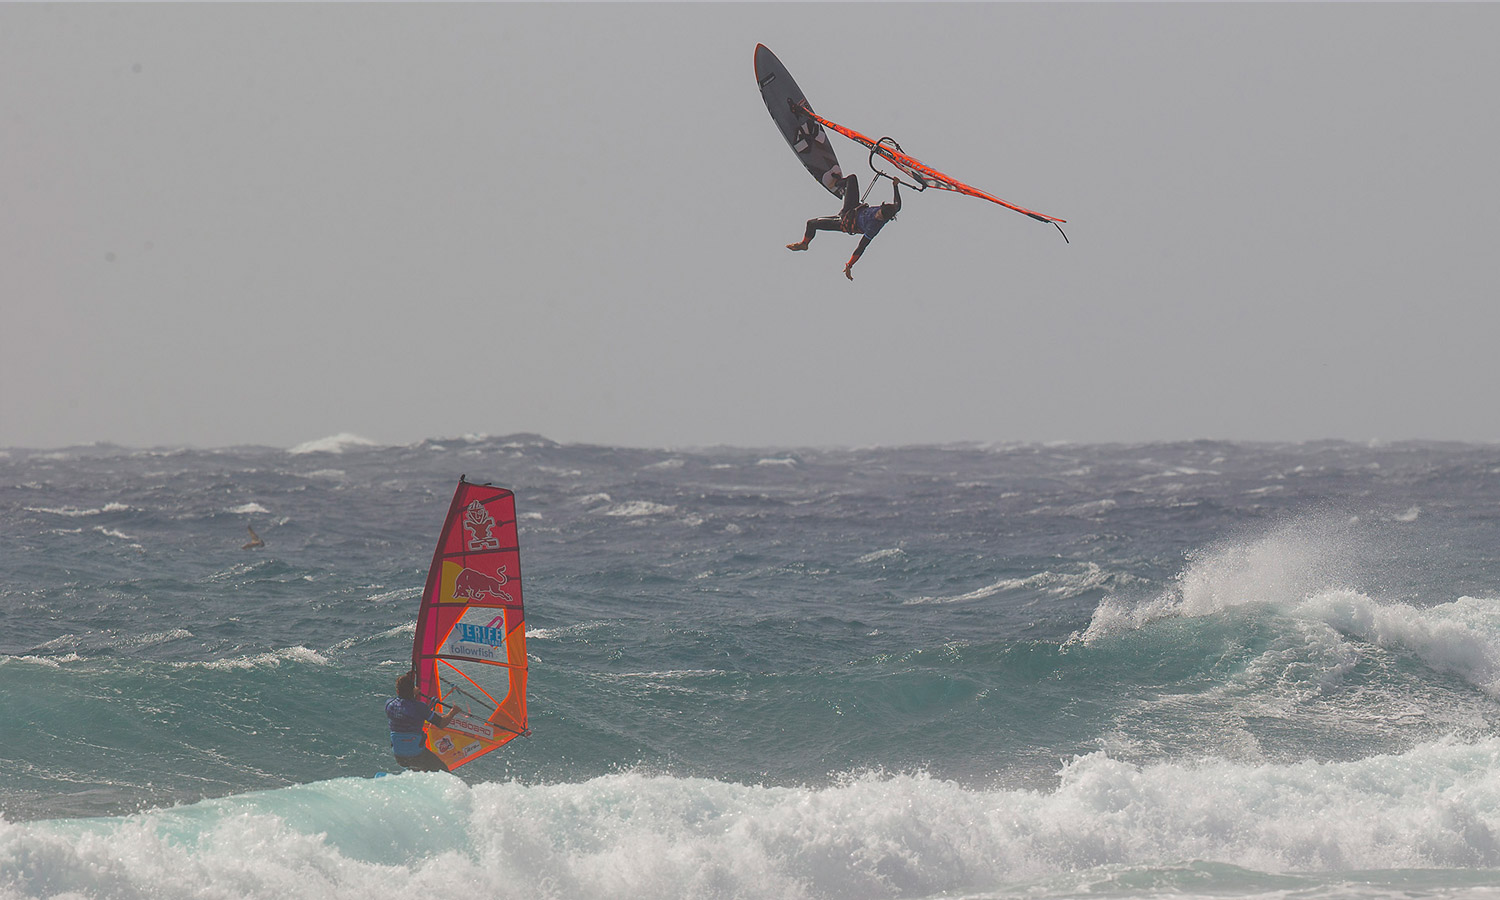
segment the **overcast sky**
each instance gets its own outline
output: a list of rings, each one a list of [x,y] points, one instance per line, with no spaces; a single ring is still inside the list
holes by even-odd
[[[1500,176],[1497,172],[1500,5],[865,4],[550,5],[0,5],[0,447],[292,445],[344,431],[383,443],[529,430],[562,441],[658,446],[898,444],[967,441],[1500,439]],[[837,211],[776,132],[753,80],[756,43],[776,51],[821,114],[874,136],[890,135],[922,160],[1009,201],[1068,219],[1067,234],[989,203],[944,192],[904,193],[905,210],[843,279],[854,238],[825,232],[805,254],[786,251],[807,218]],[[868,173],[861,147],[834,137],[845,171]]]

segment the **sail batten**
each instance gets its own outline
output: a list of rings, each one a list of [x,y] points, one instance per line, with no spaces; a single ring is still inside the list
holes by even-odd
[[[529,734],[526,704],[527,663],[518,534],[513,493],[507,489],[460,481],[449,509],[424,589],[413,645],[412,661],[420,697],[460,711],[445,728],[426,723],[427,746],[453,769],[499,747],[515,737]]]

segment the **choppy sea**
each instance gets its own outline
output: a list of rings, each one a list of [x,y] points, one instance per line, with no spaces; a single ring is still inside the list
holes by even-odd
[[[1500,446],[1404,443],[1017,445],[836,449],[625,449],[514,435],[379,446],[345,435],[294,448],[0,450],[0,899],[15,898],[756,898],[1444,898],[1500,896]],[[416,606],[442,518],[460,474],[516,490],[527,610],[532,734],[452,774],[393,774],[382,704],[409,658]]]

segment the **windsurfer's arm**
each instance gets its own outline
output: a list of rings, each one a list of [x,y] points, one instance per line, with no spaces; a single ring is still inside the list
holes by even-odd
[[[861,238],[852,255],[846,264],[844,271],[846,278],[853,281],[852,268],[855,263],[860,257],[870,242],[871,238],[867,235]]]
[[[449,705],[447,714],[439,714],[435,709],[429,708],[427,719],[430,722],[440,728],[445,728],[459,712],[459,708],[453,705]]]
[[[893,194],[893,203],[898,213],[901,206],[901,200],[899,192],[899,182],[893,178],[892,180]]]

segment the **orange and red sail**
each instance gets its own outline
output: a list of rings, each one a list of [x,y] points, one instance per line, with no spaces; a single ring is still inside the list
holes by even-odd
[[[915,181],[919,190],[931,187],[955,192],[987,200],[1028,216],[1039,221],[1050,223],[1066,223],[1066,220],[1016,205],[973,187],[934,169],[917,159],[902,152],[898,145],[886,138],[875,140],[855,130],[828,120],[804,107],[802,112],[822,125],[864,145],[874,153],[885,159]]]
[[[445,520],[426,583],[417,620],[412,656],[419,699],[440,704],[443,711],[455,707],[460,711],[445,728],[426,723],[427,746],[453,770],[529,731],[527,721],[527,654],[514,494],[510,490],[460,480]]]

